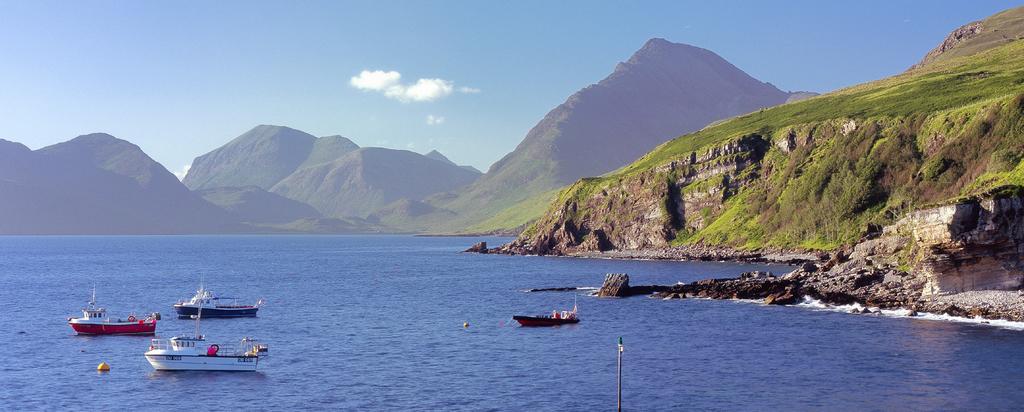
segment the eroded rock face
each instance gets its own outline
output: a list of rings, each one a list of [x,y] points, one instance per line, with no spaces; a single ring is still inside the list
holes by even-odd
[[[924,296],[978,290],[1013,290],[1024,286],[1024,263],[1021,258],[1024,253],[1024,199],[1016,197],[968,202],[915,212],[896,223],[897,231],[910,236],[916,252],[914,272],[925,280]]]
[[[581,199],[567,201],[560,209],[548,214],[536,224],[536,231],[500,248],[500,252],[513,254],[566,255],[613,250],[663,249],[669,247],[678,229],[700,230],[709,223],[706,217],[718,215],[726,200],[759,175],[750,172],[763,157],[771,143],[757,135],[749,135],[713,148],[699,155],[695,153],[673,161],[647,172],[629,176]],[[589,213],[576,213],[584,210]]]
[[[960,27],[949,34],[942,43],[927,53],[923,59],[918,63],[914,65],[908,70],[912,70],[921,67],[934,60],[939,56],[983,32],[983,21],[976,21]]]
[[[827,271],[836,278],[876,269],[910,268],[911,275],[902,276],[900,283],[910,290],[918,291],[923,299],[945,294],[981,290],[1015,290],[1024,286],[1024,263],[1021,258],[1024,253],[1024,200],[1020,196],[969,201],[912,212],[894,224],[884,228],[881,236],[859,242],[845,260],[831,263]]]

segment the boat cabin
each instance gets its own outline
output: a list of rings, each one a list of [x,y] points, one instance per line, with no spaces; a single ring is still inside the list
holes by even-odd
[[[187,350],[194,350],[206,341],[201,336],[197,338],[193,337],[173,337],[169,339],[151,339],[151,348],[154,349],[178,351]]]
[[[180,302],[182,303],[186,303],[190,305],[196,305],[211,306],[212,300],[219,300],[210,291],[200,288],[194,296],[187,301]]]
[[[91,306],[82,310],[84,318],[92,320],[106,320],[106,310],[103,308],[98,308]]]

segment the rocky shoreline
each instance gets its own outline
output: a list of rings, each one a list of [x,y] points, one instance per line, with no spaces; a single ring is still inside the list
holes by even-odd
[[[1024,293],[1017,291],[973,291],[926,297],[905,281],[910,275],[896,271],[866,271],[839,277],[834,276],[812,264],[807,264],[781,277],[767,272],[746,272],[735,278],[706,279],[693,282],[670,285],[630,286],[627,274],[608,274],[601,288],[595,294],[601,297],[625,297],[643,295],[667,300],[691,298],[761,300],[766,304],[785,305],[795,304],[809,298],[831,305],[858,304],[875,309],[905,309],[912,316],[922,313],[941,314],[958,317],[1024,322]]]
[[[745,251],[734,249],[696,245],[694,246],[637,250],[618,250],[583,252],[567,255],[574,257],[637,260],[709,261],[722,261],[756,263],[775,263],[796,265],[808,262],[814,262],[827,261],[830,255],[826,253],[813,253],[784,250],[762,251]]]
[[[755,299],[778,304],[789,304],[808,297],[833,305],[859,304],[882,309],[902,309],[955,316],[1024,321],[1024,204],[1024,195],[1014,193],[973,198],[911,212],[891,225],[867,228],[863,237],[855,244],[827,252],[809,252],[786,250],[745,251],[716,245],[650,246],[628,248],[608,247],[606,243],[589,244],[605,235],[585,237],[567,224],[561,225],[548,236],[541,238],[522,237],[498,248],[488,249],[485,244],[477,244],[469,251],[518,255],[527,254],[622,259],[685,260],[787,263],[801,266],[783,277],[759,272],[745,273],[734,279],[709,279],[686,284],[620,288],[607,296],[654,294],[663,298],[700,297],[718,299]]]
[[[570,253],[555,253],[541,254],[546,256],[630,260],[710,261],[721,262],[772,263],[795,265],[810,262],[815,263],[828,261],[832,255],[825,252],[813,252],[783,249],[748,251],[724,247],[701,245],[689,245],[666,248],[630,250],[580,251]],[[486,242],[480,242],[463,251],[469,253],[487,253],[524,256],[531,255],[538,255],[530,250],[521,249],[512,244],[507,244],[492,248],[488,248]]]

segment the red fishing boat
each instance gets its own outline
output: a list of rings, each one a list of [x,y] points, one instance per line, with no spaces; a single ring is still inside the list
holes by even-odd
[[[513,316],[513,320],[517,321],[521,326],[528,327],[535,327],[554,326],[579,323],[578,312],[578,307],[574,304],[572,311],[554,311],[549,315],[529,316],[519,315]]]
[[[79,318],[69,318],[68,323],[77,334],[84,335],[151,335],[155,334],[157,320],[159,319],[159,314],[155,313],[142,318],[137,318],[134,314],[130,314],[126,319],[113,319],[109,317],[105,309],[97,306],[95,302],[95,289],[88,306],[82,309],[83,316]]]

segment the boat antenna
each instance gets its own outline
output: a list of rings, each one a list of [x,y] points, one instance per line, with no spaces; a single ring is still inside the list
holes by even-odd
[[[92,290],[92,296],[90,302],[89,301],[90,306],[95,306],[96,297],[95,299],[96,291],[95,283]]]
[[[203,306],[203,301],[202,297],[199,301],[199,306],[197,311],[195,328],[196,326],[195,338],[198,339],[201,337],[200,332],[200,324],[201,314]]]

